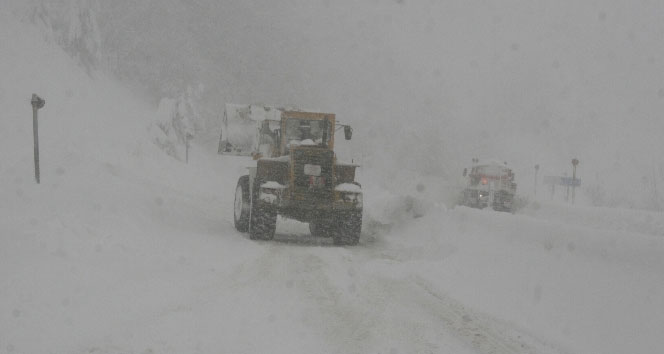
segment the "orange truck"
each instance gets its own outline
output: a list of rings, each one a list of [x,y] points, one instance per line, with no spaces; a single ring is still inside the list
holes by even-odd
[[[488,207],[498,211],[505,211],[512,212],[514,207],[514,199],[517,187],[514,174],[505,162],[502,163],[495,161],[480,162],[474,158],[472,167],[464,169],[463,175],[466,179],[466,185],[463,191],[461,204],[471,207],[482,209]]]

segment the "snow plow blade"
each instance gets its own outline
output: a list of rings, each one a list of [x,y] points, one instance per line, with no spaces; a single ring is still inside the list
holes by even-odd
[[[260,126],[263,121],[268,121],[279,122],[284,109],[259,105],[239,104],[226,104],[224,112],[218,150],[218,154],[238,156],[251,156],[254,152],[258,151],[258,143]]]

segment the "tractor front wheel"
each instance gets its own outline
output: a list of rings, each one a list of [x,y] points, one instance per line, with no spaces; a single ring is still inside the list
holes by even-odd
[[[249,228],[250,205],[249,190],[249,176],[246,175],[239,178],[236,188],[234,204],[234,224],[236,229],[241,232],[246,232]]]
[[[269,240],[273,239],[275,233],[277,216],[276,208],[265,203],[254,201],[251,216],[251,223],[249,232],[251,240]]]
[[[354,245],[358,244],[360,236],[362,223],[362,212],[361,211],[353,211],[340,214],[337,219],[337,229],[333,236],[333,241],[335,245]]]

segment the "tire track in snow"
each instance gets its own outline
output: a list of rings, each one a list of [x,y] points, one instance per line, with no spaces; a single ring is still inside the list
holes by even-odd
[[[420,277],[415,277],[413,282],[421,291],[417,297],[413,297],[413,301],[418,301],[422,306],[431,310],[431,314],[439,318],[451,332],[468,344],[479,353],[496,354],[528,354],[532,353],[547,354],[562,354],[567,352],[520,330],[514,326],[468,309],[459,302],[434,289],[432,285]]]
[[[474,352],[492,354],[530,353],[549,354],[566,352],[506,323],[476,312],[437,290],[425,280],[416,276],[397,279],[354,270],[368,260],[366,252],[360,249],[313,248],[270,245],[270,249],[252,267],[252,281],[263,279],[288,282],[301,300],[302,320],[323,338],[331,352],[360,353],[378,351],[398,352],[394,346],[400,342],[406,346],[401,349],[413,352],[436,352],[444,348],[457,346],[461,343]]]
[[[471,352],[497,354],[516,353],[566,353],[506,323],[475,312],[445,294],[425,279],[402,272],[408,263],[401,258],[386,259],[374,248],[346,248],[317,246],[306,240],[300,243],[258,242],[246,240],[242,248],[246,258],[217,274],[218,278],[209,283],[210,276],[200,275],[200,279],[190,281],[196,289],[195,295],[179,296],[141,315],[143,325],[159,328],[157,323],[177,319],[188,320],[219,308],[229,308],[222,303],[231,300],[242,300],[233,305],[248,313],[244,324],[239,324],[241,328],[256,324],[251,333],[255,335],[277,331],[289,333],[289,328],[307,327],[311,332],[304,332],[319,343],[321,353],[358,353],[377,352],[404,353]],[[248,350],[259,348],[252,346],[250,338],[239,337],[236,346]],[[376,271],[376,266],[385,266],[388,272]],[[156,342],[145,347],[160,347]],[[255,292],[261,292],[265,297],[257,296]],[[419,259],[420,254],[409,254]],[[404,255],[392,249],[396,255]]]
[[[343,248],[311,247],[264,243],[268,247],[263,254],[252,262],[242,264],[234,276],[238,286],[244,287],[259,282],[286,283],[290,293],[299,298],[300,319],[317,333],[325,344],[323,352],[361,353],[378,351],[395,352],[436,352],[461,345],[473,352],[492,354],[555,354],[567,353],[562,349],[547,343],[510,324],[469,309],[460,302],[448,296],[421,277],[410,275],[399,278],[377,274],[364,266],[375,261],[375,250],[358,248],[347,249]],[[403,263],[389,261],[389,267],[400,267]],[[394,349],[402,342],[401,351]]]

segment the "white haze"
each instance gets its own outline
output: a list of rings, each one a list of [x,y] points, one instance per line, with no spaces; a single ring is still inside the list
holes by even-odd
[[[504,159],[516,169],[522,192],[531,193],[535,163],[543,166],[539,176],[571,174],[571,158],[580,158],[579,175],[593,193],[588,203],[654,209],[662,208],[661,192],[653,198],[653,186],[663,183],[664,161],[656,152],[664,150],[660,137],[664,124],[657,114],[664,108],[664,49],[658,41],[664,27],[657,14],[664,10],[661,2],[603,1],[504,1],[499,4],[483,1],[261,1],[221,3],[214,1],[169,1],[116,1],[103,4],[100,19],[105,45],[114,49],[105,56],[132,76],[147,77],[167,95],[171,86],[163,84],[147,70],[129,71],[138,68],[168,67],[161,78],[171,83],[203,84],[206,89],[202,100],[209,139],[217,133],[223,102],[246,102],[296,106],[334,112],[357,128],[357,137],[370,137],[351,146],[362,151],[361,162],[386,174],[398,170],[416,171],[454,182],[472,157]]]
[[[13,0],[0,4],[0,352],[17,353],[497,353],[657,353],[664,345],[664,215],[661,211],[662,160],[661,123],[663,49],[657,43],[664,27],[657,19],[664,4],[643,2],[492,2],[316,1],[151,1]],[[216,155],[221,107],[225,102],[287,104],[333,112],[355,127],[353,141],[340,143],[343,158],[360,160],[365,222],[358,247],[331,247],[331,240],[311,237],[306,224],[279,219],[274,242],[255,242],[233,228],[234,186],[251,160]],[[463,167],[474,157],[506,159],[516,169],[520,195],[532,201],[514,214],[447,206]],[[532,196],[533,164],[541,164],[540,175],[568,173],[572,156],[581,159],[577,206]],[[189,164],[184,164],[180,139],[163,133],[159,125],[168,123],[168,105],[190,90],[183,113],[199,112]],[[40,114],[41,184],[34,183],[30,96],[35,91],[47,100]]]

